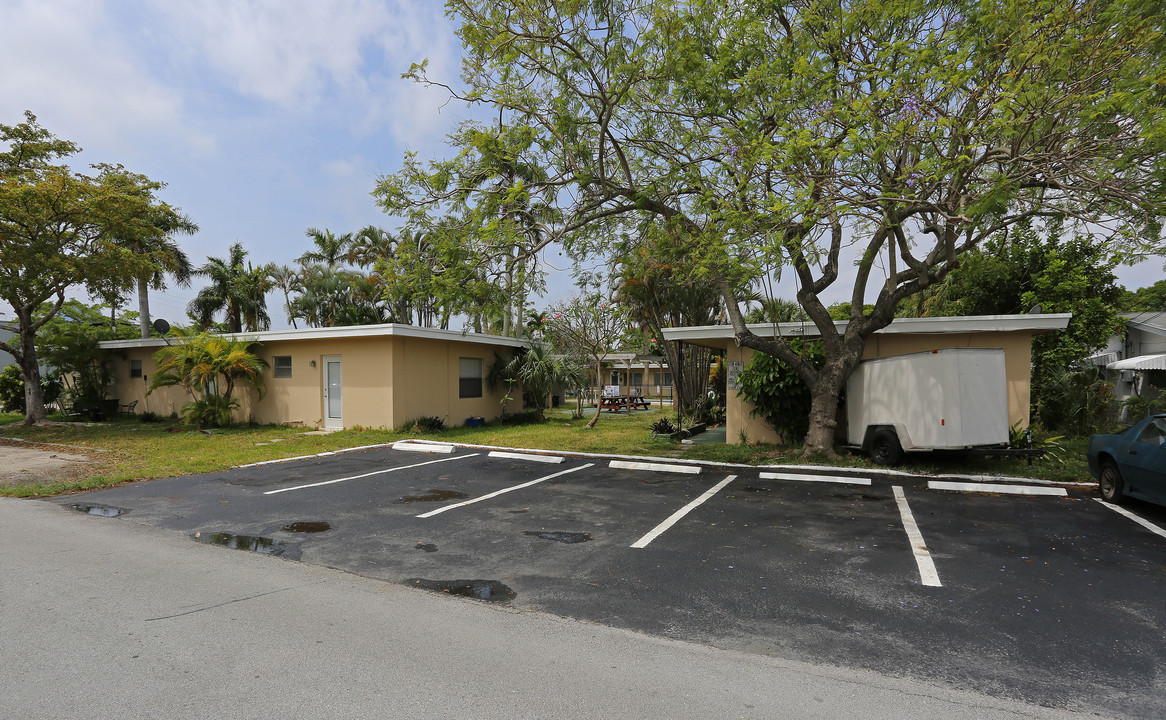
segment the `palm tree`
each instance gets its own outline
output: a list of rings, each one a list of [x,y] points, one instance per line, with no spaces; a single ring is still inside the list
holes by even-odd
[[[182,386],[194,400],[183,407],[183,416],[190,424],[220,426],[230,424],[232,411],[239,406],[232,394],[240,381],[252,384],[262,397],[265,362],[253,353],[253,344],[237,339],[177,329],[176,342],[158,351],[155,355],[156,369],[147,394],[160,387]]]
[[[394,250],[396,240],[392,234],[384,229],[370,225],[357,232],[348,245],[347,261],[359,267],[366,268],[373,267],[377,262],[390,256]]]
[[[140,332],[142,338],[149,338],[151,323],[148,294],[149,287],[159,290],[165,289],[165,274],[170,273],[181,287],[189,286],[192,273],[192,266],[188,257],[171,236],[179,233],[191,235],[199,231],[198,225],[187,216],[172,211],[166,206],[167,212],[158,212],[152,225],[159,230],[157,234],[118,237],[115,242],[120,246],[130,250],[137,255],[152,255],[155,259],[155,271],[151,274],[135,278],[138,299]]]
[[[582,386],[587,370],[567,356],[556,355],[544,344],[535,344],[527,350],[516,354],[496,371],[492,370],[490,381],[493,387],[503,383],[510,389],[517,385],[521,385],[525,406],[530,405],[539,420],[543,420],[547,398],[557,389]]]
[[[240,242],[231,246],[227,260],[208,256],[206,264],[195,270],[194,274],[210,278],[211,284],[201,290],[196,297],[188,306],[187,311],[202,330],[208,328],[214,323],[214,315],[221,310],[225,312],[228,331],[234,333],[242,332],[245,324],[248,331],[270,328],[270,320],[266,311],[266,292],[271,286],[265,267],[254,268],[249,261],[244,268],[244,261],[247,254]]]
[[[315,249],[304,253],[297,261],[303,267],[316,263],[320,263],[332,268],[339,266],[342,260],[346,259],[353,237],[352,232],[337,236],[332,231],[325,229],[309,228],[305,233],[307,237],[312,239]]]
[[[285,300],[284,309],[294,329],[298,329],[296,322],[296,316],[293,311],[291,293],[303,291],[303,280],[301,275],[288,265],[279,265],[272,263],[266,266],[266,271],[274,287],[279,288],[283,293]]]

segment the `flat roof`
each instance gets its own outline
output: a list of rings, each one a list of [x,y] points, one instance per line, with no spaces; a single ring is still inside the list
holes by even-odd
[[[897,318],[887,327],[875,331],[875,334],[914,334],[918,335],[997,332],[1027,332],[1039,334],[1066,329],[1072,313],[1045,314],[935,317],[929,318]],[[664,328],[662,332],[667,340],[684,342],[716,348],[727,348],[729,343],[734,342],[735,331],[731,325],[711,325],[682,328]],[[747,324],[748,329],[759,337],[820,337],[820,332],[812,321],[803,322],[759,323]],[[835,321],[834,325],[841,334],[845,329],[849,321]]]
[[[530,346],[530,341],[502,336],[390,323],[389,324],[363,325],[222,334],[222,337],[254,342],[339,339],[377,337],[409,337],[439,340],[467,342],[510,347]],[[162,347],[167,344],[166,339],[160,338],[103,341],[98,345],[104,349],[122,349]]]

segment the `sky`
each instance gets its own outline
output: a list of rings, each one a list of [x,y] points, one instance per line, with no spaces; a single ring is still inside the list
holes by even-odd
[[[0,74],[0,123],[16,124],[29,109],[49,131],[85,148],[69,162],[78,171],[90,163],[118,163],[168,185],[160,198],[182,210],[201,227],[197,236],[177,238],[196,266],[210,256],[225,257],[231,244],[241,241],[253,263],[290,263],[312,245],[304,233],[310,226],[345,233],[372,224],[394,231],[400,223],[382,213],[370,194],[379,176],[397,171],[406,150],[430,159],[449,155],[444,139],[460,122],[480,115],[438,89],[426,89],[400,77],[413,63],[428,59],[430,75],[457,84],[461,47],[437,0],[0,0],[0,42],[6,58]],[[192,287],[151,293],[152,316],[185,323],[185,306],[197,293],[199,278]],[[1163,277],[1161,261],[1150,261],[1117,273],[1129,288],[1149,285]],[[565,272],[552,277],[550,296],[534,302],[541,306],[571,292]],[[268,298],[273,329],[288,327],[280,299]],[[843,283],[837,300],[849,299]],[[792,286],[777,293],[792,298]]]

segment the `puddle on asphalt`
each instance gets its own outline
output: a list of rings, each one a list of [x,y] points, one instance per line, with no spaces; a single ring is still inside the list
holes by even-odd
[[[524,535],[533,536],[548,540],[571,544],[590,541],[592,537],[590,533],[557,532],[545,531],[524,531]]]
[[[430,591],[439,592],[495,602],[505,602],[515,598],[516,594],[511,588],[496,580],[457,580],[447,581],[413,578],[406,581],[409,585]]]
[[[73,504],[68,507],[80,512],[103,517],[116,517],[121,515],[128,511],[121,509],[103,505],[89,504]]]
[[[433,502],[465,498],[469,496],[465,493],[449,490],[430,490],[425,494],[402,496],[398,498],[397,502],[402,503],[427,502]]]
[[[331,529],[330,523],[323,521],[297,521],[284,526],[282,530],[295,533],[317,533],[327,531]]]
[[[884,501],[888,499],[887,497],[858,493],[851,493],[847,494],[843,493],[834,493],[833,497],[844,500],[859,501],[859,500],[868,501]]]
[[[434,544],[428,543],[418,542],[414,549],[422,550],[428,553],[432,552],[436,552],[439,548]]]
[[[226,547],[293,559],[298,559],[300,555],[299,549],[294,545],[267,537],[223,532],[204,534],[200,532],[193,535],[195,539],[203,542],[220,545]]]

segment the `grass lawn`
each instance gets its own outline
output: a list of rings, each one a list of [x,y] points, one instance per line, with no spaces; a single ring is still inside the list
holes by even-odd
[[[27,427],[15,423],[0,428],[0,435],[39,443],[55,443],[106,451],[88,453],[96,460],[67,481],[44,484],[0,484],[0,494],[31,497],[98,488],[139,480],[214,472],[249,463],[394,441],[409,437],[508,447],[684,458],[747,464],[809,464],[793,449],[770,446],[687,445],[651,436],[650,426],[661,417],[675,418],[669,411],[653,411],[630,416],[604,413],[595,429],[586,428],[587,419],[572,419],[567,411],[550,412],[545,423],[516,425],[491,424],[480,428],[456,427],[428,434],[408,433],[378,429],[354,429],[318,435],[294,427],[241,425],[204,434],[174,421],[142,423],[128,417],[105,423],[65,423],[44,427]],[[1023,459],[924,455],[911,456],[899,469],[925,473],[1011,475],[1063,481],[1090,481],[1084,457],[1085,438],[1065,441],[1061,458],[1039,460],[1029,469]],[[839,458],[820,461],[825,465],[875,468],[870,462],[843,450]],[[0,415],[0,420],[19,421],[21,416]]]

